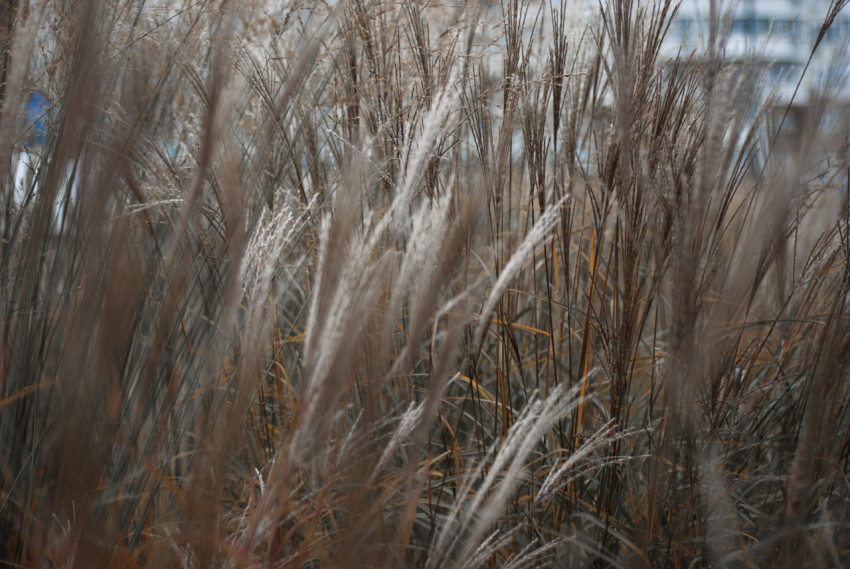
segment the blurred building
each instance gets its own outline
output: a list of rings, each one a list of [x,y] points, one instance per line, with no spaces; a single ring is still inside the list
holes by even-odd
[[[718,0],[719,14],[717,33],[717,44],[726,62],[752,62],[766,72],[768,86],[776,86],[777,103],[789,104],[831,4],[830,0]],[[848,86],[848,43],[850,39],[850,6],[840,13],[821,41],[793,102],[793,106],[806,106],[814,94],[822,91],[828,83],[834,103],[850,103],[850,90]],[[710,0],[683,0],[664,45],[663,57],[672,57],[679,53],[683,56],[693,55],[697,59],[707,53],[710,34]]]

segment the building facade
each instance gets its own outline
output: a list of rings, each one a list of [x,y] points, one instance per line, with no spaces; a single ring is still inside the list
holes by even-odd
[[[717,0],[718,14],[715,45],[727,62],[747,62],[760,63],[767,73],[768,87],[774,87],[778,103],[805,106],[816,93],[823,93],[825,86],[834,102],[850,103],[850,90],[847,86],[848,64],[848,43],[850,39],[850,8],[840,12],[812,55],[812,49],[818,37],[831,4],[830,0]],[[707,0],[683,0],[666,40],[663,52],[664,57],[672,57],[678,54],[699,58],[707,53],[710,40],[711,2]],[[810,55],[812,59],[797,93],[793,95]]]

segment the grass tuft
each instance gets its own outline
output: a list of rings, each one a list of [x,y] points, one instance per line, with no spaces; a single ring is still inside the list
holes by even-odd
[[[833,73],[803,103],[780,104],[762,61],[724,59],[727,20],[713,7],[707,50],[664,59],[662,45],[680,6],[671,0],[541,3],[524,0],[480,3],[355,0],[334,3],[116,0],[5,2],[0,2],[0,177],[3,181],[0,268],[0,563],[12,567],[778,567],[850,566],[850,208],[848,204],[847,107],[837,98],[847,74]],[[833,1],[811,48],[810,63],[847,2]],[[48,104],[37,118],[23,110],[35,90]]]

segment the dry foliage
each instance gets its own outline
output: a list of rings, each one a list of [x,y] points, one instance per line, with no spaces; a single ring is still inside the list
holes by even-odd
[[[759,61],[724,61],[722,18],[715,12],[707,51],[661,62],[658,51],[678,6],[668,1],[610,0],[541,5],[524,0],[485,4],[352,0],[331,3],[109,0],[18,2],[2,2],[3,80],[0,146],[3,209],[0,213],[0,565],[11,567],[837,567],[850,565],[850,219],[848,181],[847,110],[832,100],[838,84],[827,81],[805,109],[777,106]],[[42,144],[27,143],[33,117],[18,112],[35,88],[49,101]],[[834,1],[813,50],[845,3]]]

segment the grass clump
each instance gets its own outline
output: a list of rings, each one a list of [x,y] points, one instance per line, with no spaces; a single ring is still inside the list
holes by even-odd
[[[0,177],[4,182],[0,263],[0,559],[6,566],[45,567],[837,567],[849,564],[850,329],[846,315],[850,278],[849,162],[831,117],[848,118],[836,98],[842,74],[831,75],[805,108],[778,105],[761,62],[724,60],[722,13],[712,13],[707,50],[662,61],[661,46],[678,8],[674,1],[545,4],[516,0],[478,5],[360,0],[334,3],[148,2],[137,0],[5,2]],[[48,103],[40,145],[32,142],[33,117],[19,111],[36,88]],[[832,2],[812,54],[845,3]]]

